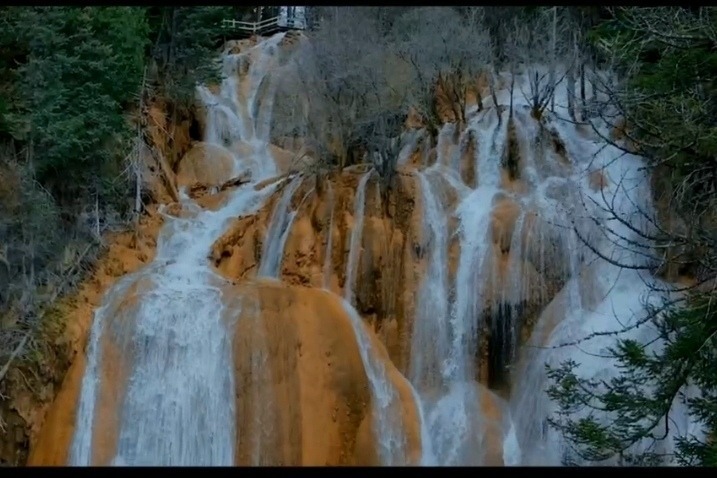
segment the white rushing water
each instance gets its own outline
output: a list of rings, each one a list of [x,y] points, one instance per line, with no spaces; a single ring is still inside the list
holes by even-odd
[[[344,290],[344,298],[354,306],[354,293],[353,288],[355,283],[359,257],[360,256],[365,204],[365,196],[367,183],[374,171],[372,168],[360,178],[357,188],[354,203],[354,213],[353,217],[354,223],[351,232],[348,261],[347,261],[346,276]]]
[[[423,204],[423,221],[424,241],[427,257],[427,270],[420,287],[411,347],[412,360],[409,367],[409,379],[419,391],[442,386],[444,374],[443,369],[451,350],[448,310],[448,229],[446,218],[446,213],[425,172],[418,172]]]
[[[210,268],[207,259],[211,246],[233,218],[257,211],[276,187],[276,183],[257,191],[253,186],[276,170],[264,139],[256,137],[246,125],[246,118],[233,80],[226,80],[218,97],[203,88],[199,89],[208,111],[207,142],[225,145],[239,140],[253,142],[255,155],[247,162],[237,160],[236,169],[249,169],[255,182],[234,191],[223,206],[215,211],[202,210],[182,193],[185,214],[181,217],[168,216],[159,237],[155,261],[137,272],[126,276],[107,292],[102,306],[95,313],[88,353],[88,366],[83,380],[77,423],[71,449],[70,464],[75,465],[95,465],[98,453],[113,455],[112,463],[119,465],[233,465],[237,431],[234,427],[234,386],[229,335],[222,320],[223,305],[220,288],[222,281]],[[247,88],[253,100],[270,65],[264,59],[280,39],[279,35],[243,54],[225,57],[225,65],[251,55],[255,60],[249,66],[251,81]],[[114,443],[115,450],[98,449]],[[118,363],[105,363],[112,356]],[[116,430],[111,424],[108,420],[116,420]],[[107,378],[108,371],[118,375]]]
[[[230,335],[223,318],[222,279],[214,273],[206,260],[212,245],[234,218],[256,212],[283,181],[278,181],[258,191],[253,186],[277,172],[268,145],[273,89],[267,83],[280,34],[243,53],[224,55],[225,78],[217,96],[202,86],[197,91],[207,109],[206,141],[236,151],[234,144],[250,144],[251,154],[237,156],[233,174],[250,170],[253,182],[232,192],[224,205],[216,211],[204,211],[182,192],[183,217],[168,217],[159,237],[157,256],[152,263],[134,274],[127,275],[107,292],[103,306],[97,310],[89,344],[87,372],[83,380],[78,419],[71,452],[71,465],[101,464],[108,453],[114,465],[231,465],[234,461],[235,445],[243,430],[235,428],[235,392]],[[352,323],[371,388],[373,423],[379,460],[384,465],[403,465],[408,463],[405,429],[398,393],[387,376],[386,366],[372,348],[364,324],[349,302],[344,303]],[[273,211],[258,274],[278,279],[284,246],[297,211],[291,211],[291,200],[303,181],[300,175],[289,179]],[[274,442],[272,424],[276,413],[273,400],[262,387],[253,387],[253,422],[246,426],[255,433],[247,438],[251,451],[250,464],[267,466],[267,453]],[[347,297],[352,298],[352,287],[359,259],[366,186],[373,170],[361,177],[355,204],[355,218],[347,276]],[[252,327],[250,360],[252,373],[263,374],[268,351],[261,328]],[[248,72],[238,81],[236,73],[248,67]],[[421,462],[430,463],[430,452],[425,452]],[[330,268],[330,257],[327,253],[325,269]],[[259,310],[245,315],[256,318]],[[242,307],[256,306],[244,300]],[[430,443],[423,441],[424,451]]]
[[[606,336],[580,341],[597,331],[619,330],[645,315],[645,300],[656,301],[659,297],[648,294],[653,278],[633,270],[622,269],[599,259],[581,242],[572,227],[611,259],[634,264],[645,260],[628,241],[645,242],[631,228],[643,229],[648,226],[640,211],[651,212],[649,181],[641,159],[609,146],[597,136],[566,121],[567,91],[564,84],[557,92],[555,114],[546,112],[542,125],[530,115],[526,100],[516,93],[512,122],[519,160],[516,166],[520,180],[510,185],[505,161],[509,156],[509,110],[502,111],[500,122],[492,105],[470,117],[465,131],[458,135],[453,124],[444,125],[438,136],[436,163],[418,175],[423,207],[426,270],[417,299],[408,376],[417,390],[425,414],[434,458],[438,465],[484,465],[485,414],[480,407],[481,395],[476,395],[476,355],[487,326],[492,337],[491,363],[510,372],[494,369],[491,374],[509,373],[511,387],[509,402],[503,404],[503,460],[504,464],[559,465],[565,458],[574,459],[561,436],[547,425],[547,420],[555,410],[546,393],[548,382],[544,366],[571,359],[581,364],[578,372],[589,378],[608,378],[616,372],[615,364],[604,358],[604,350],[614,342],[614,337]],[[496,213],[510,216],[510,212],[496,212],[496,205],[505,201],[517,207],[507,241],[509,253],[503,260],[496,249],[502,238],[494,237]],[[477,184],[472,190],[460,180],[459,164],[469,131],[476,137],[475,166]],[[447,215],[458,217],[459,258],[454,282],[446,277],[448,266]],[[459,193],[458,203],[449,211],[436,195],[444,179]],[[529,346],[519,349],[520,329],[528,313],[538,314]],[[638,327],[625,336],[647,343],[655,335],[646,327]],[[601,173],[608,183],[601,192],[590,185],[590,174]],[[676,403],[675,415],[682,420],[676,428],[687,429],[691,426],[682,405]],[[668,452],[673,446],[673,431],[660,448]],[[509,105],[508,91],[499,91],[499,104]],[[516,91],[529,89],[524,79],[516,80]],[[564,144],[564,151],[557,150],[553,138]],[[616,214],[631,226],[613,220]],[[613,205],[617,211],[606,211],[606,205]]]
[[[294,194],[301,184],[303,178],[296,175],[286,187],[282,196],[275,206],[264,243],[265,249],[262,254],[258,274],[259,277],[278,278],[280,270],[284,247],[294,219],[296,215],[296,211],[290,211],[291,203]]]
[[[346,282],[344,288],[344,307],[352,321],[364,366],[370,383],[372,397],[373,427],[376,439],[380,464],[386,466],[399,466],[409,464],[406,445],[405,426],[398,393],[387,376],[384,363],[376,357],[370,345],[370,340],[359,316],[352,303],[355,299],[353,288],[355,283],[358,264],[360,258],[367,184],[375,170],[371,169],[362,176],[357,187],[354,203],[354,222],[351,233],[346,272]],[[431,446],[421,403],[417,399],[416,404],[419,412],[422,446],[422,464],[433,464]],[[416,391],[411,387],[414,398],[418,398]]]
[[[409,369],[410,380],[417,390],[426,415],[428,439],[435,462],[440,465],[482,465],[480,418],[480,401],[473,384],[474,368],[473,364],[479,338],[476,311],[486,281],[481,273],[490,241],[488,233],[492,199],[497,191],[495,181],[499,176],[499,153],[490,150],[498,123],[496,116],[483,115],[475,128],[481,149],[477,151],[479,186],[465,197],[455,212],[461,220],[461,253],[454,285],[455,301],[449,304],[448,251],[448,236],[447,211],[439,194],[440,183],[432,182],[430,178],[444,178],[459,192],[466,186],[455,185],[456,179],[443,168],[457,169],[460,150],[450,147],[450,139],[454,134],[455,125],[448,125],[441,130],[437,146],[438,154],[435,165],[418,175],[423,206],[423,228],[427,259],[427,270],[420,287],[413,331]]]
[[[622,336],[645,344],[655,339],[655,331],[648,326],[629,328],[646,315],[645,301],[655,305],[662,297],[651,288],[659,281],[645,272],[622,268],[600,259],[585,248],[571,231],[564,231],[566,248],[569,255],[565,264],[567,283],[541,315],[529,345],[536,348],[526,350],[523,362],[515,378],[511,407],[515,418],[518,437],[524,456],[524,463],[530,465],[559,465],[565,460],[585,464],[571,450],[560,434],[549,426],[547,421],[556,410],[544,392],[549,384],[543,363],[555,366],[568,359],[579,362],[578,375],[605,381],[617,373],[616,364],[605,353],[615,340],[613,335],[593,335],[597,332],[608,332],[627,329]],[[563,217],[577,223],[582,236],[590,238],[591,245],[617,262],[639,265],[645,264],[645,258],[628,242],[645,243],[635,230],[647,230],[647,221],[640,211],[651,211],[649,179],[640,159],[595,141],[587,141],[569,126],[556,122],[556,129],[565,142],[568,156],[575,162],[575,169],[568,179],[578,194],[569,195],[563,204]],[[602,192],[591,190],[583,172],[589,164],[591,170],[601,170],[606,177],[612,179]],[[668,453],[675,448],[669,435],[655,450]],[[556,197],[543,197],[542,215],[557,204]],[[598,227],[580,226],[583,217],[598,218]],[[685,419],[673,427],[684,432],[690,423]],[[651,443],[646,440],[633,446],[632,451],[644,449]],[[568,208],[565,203],[577,197],[588,198]],[[610,412],[596,415],[604,423],[610,423]],[[676,416],[683,414],[684,405],[675,402]],[[606,202],[614,208],[611,212],[606,210]],[[613,217],[619,217],[628,224],[615,221]],[[619,464],[615,459],[602,464]],[[547,194],[549,189],[542,189],[541,194]],[[658,284],[668,289],[668,284]]]
[[[343,304],[352,324],[356,336],[359,349],[371,390],[372,404],[372,422],[377,442],[378,457],[382,466],[398,466],[410,464],[407,454],[405,427],[398,393],[389,379],[386,372],[386,366],[383,361],[377,358],[371,346],[370,340],[361,317],[350,303],[345,298]]]

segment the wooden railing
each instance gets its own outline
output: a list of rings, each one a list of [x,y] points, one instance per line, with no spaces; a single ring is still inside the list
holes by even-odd
[[[237,30],[251,35],[256,34],[267,34],[286,29],[305,29],[304,22],[296,18],[276,16],[257,22],[248,22],[231,19],[225,19],[222,23],[222,27],[232,30]]]

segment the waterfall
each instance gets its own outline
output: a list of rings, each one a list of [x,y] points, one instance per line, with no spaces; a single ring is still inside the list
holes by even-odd
[[[420,413],[423,463],[429,465],[437,463],[433,441],[437,433],[429,426],[426,416],[425,405],[421,394],[441,386],[441,369],[443,362],[450,352],[450,345],[448,325],[447,228],[444,211],[438,197],[424,172],[417,173],[421,188],[422,200],[424,205],[423,230],[428,239],[424,239],[428,252],[428,269],[421,286],[411,342],[411,361],[409,365],[409,379],[414,389],[414,397]]]
[[[261,191],[245,188],[239,189],[225,207],[215,212],[205,211],[190,219],[168,218],[159,240],[157,257],[154,262],[134,274],[128,275],[107,293],[103,307],[97,310],[92,329],[87,371],[83,380],[77,426],[71,452],[71,464],[76,465],[92,465],[97,451],[93,442],[113,443],[112,435],[117,435],[113,463],[135,465],[231,465],[233,461],[234,437],[232,404],[234,395],[230,349],[222,317],[223,308],[218,276],[208,268],[206,257],[212,244],[235,215],[255,212],[275,187],[271,186]],[[103,390],[101,382],[110,379],[100,372],[108,367],[118,367],[128,378],[113,386],[119,387],[122,396],[116,397]],[[118,416],[115,430],[98,414],[108,401],[119,400],[118,410],[110,411]],[[104,363],[105,355],[110,352],[123,358],[120,363]],[[142,288],[136,298],[125,295],[128,287]],[[128,308],[124,300],[136,301],[137,305]]]
[[[406,164],[415,150],[418,142],[425,134],[425,130],[421,129],[412,131],[402,137],[403,141],[403,145],[400,150],[397,160],[397,165],[401,166]]]
[[[258,272],[258,277],[267,277],[276,278],[279,276],[284,247],[294,219],[296,214],[296,211],[289,212],[292,197],[302,182],[302,176],[296,176],[286,187],[280,200],[273,211],[270,225],[268,229],[264,243],[265,248],[262,254],[261,260]]]
[[[408,461],[406,446],[405,427],[401,415],[399,397],[391,382],[386,375],[385,365],[375,357],[370,345],[369,339],[361,318],[353,306],[354,296],[353,287],[356,277],[357,262],[360,256],[365,204],[366,187],[374,170],[368,170],[359,181],[354,202],[354,223],[351,232],[349,254],[346,272],[346,282],[344,292],[344,307],[352,321],[364,366],[370,382],[374,408],[373,425],[378,445],[379,458],[382,465],[407,465]],[[434,464],[429,432],[427,428],[421,401],[413,385],[408,382],[419,416],[422,446],[421,464]]]
[[[420,279],[411,327],[408,379],[420,420],[423,465],[480,466],[495,458],[489,446],[499,442],[502,462],[508,465],[557,465],[576,458],[563,437],[547,423],[557,409],[545,392],[549,382],[544,365],[575,360],[582,376],[609,381],[618,366],[602,355],[616,337],[594,335],[636,324],[646,315],[646,305],[663,299],[651,286],[670,287],[645,273],[613,266],[580,241],[586,237],[600,253],[617,261],[645,264],[645,259],[629,245],[646,242],[635,231],[649,228],[640,211],[654,211],[643,161],[610,146],[565,120],[566,91],[563,84],[557,91],[556,110],[536,119],[517,93],[512,112],[500,107],[509,104],[505,89],[498,91],[498,104],[472,112],[462,132],[457,124],[444,124],[438,133],[435,162],[429,165],[430,138],[421,130],[405,135],[396,163],[406,168],[421,139],[425,159],[415,172],[423,212],[420,252],[427,266]],[[308,191],[295,210],[291,204],[303,181],[299,174],[258,189],[260,182],[278,173],[270,147],[276,78],[283,74],[280,43],[285,36],[280,33],[239,54],[223,55],[224,78],[217,93],[201,85],[196,93],[206,110],[206,142],[230,149],[238,144],[252,154],[235,159],[234,172],[250,170],[252,182],[227,193],[227,200],[216,211],[204,210],[181,190],[182,217],[166,216],[153,262],[120,280],[106,294],[94,315],[70,456],[72,465],[233,465],[238,437],[248,437],[253,465],[264,465],[274,441],[277,407],[267,389],[255,387],[250,401],[257,405],[245,430],[237,429],[231,336],[227,328],[223,280],[206,261],[211,247],[235,218],[257,212],[280,186],[285,188],[274,205],[257,276],[279,278],[286,242],[301,205],[313,191]],[[355,288],[362,254],[367,185],[375,171],[371,169],[361,175],[356,188],[342,303],[353,328],[371,393],[370,417],[381,465],[409,465],[407,429],[400,396],[382,356],[372,346],[370,332],[356,310]],[[260,327],[251,328],[250,373],[267,378],[268,341]],[[329,183],[330,213],[322,285],[328,289],[331,280],[334,216],[340,203]],[[475,138],[475,187],[463,183],[460,162],[468,133]],[[485,358],[510,372],[501,398],[482,383],[485,373],[493,380],[498,371],[479,369]],[[624,337],[647,343],[656,335],[648,326],[635,326]],[[607,186],[596,192],[588,183],[587,170],[604,172]],[[684,404],[675,401],[674,408],[680,426],[693,426]],[[674,449],[675,426],[658,448],[668,454]],[[452,278],[451,260],[455,245],[459,246],[457,267]],[[524,77],[514,90],[529,90]],[[645,440],[632,446],[638,451],[650,445]],[[518,162],[505,165],[517,152]],[[608,424],[610,412],[600,416]]]
[[[621,268],[602,260],[588,261],[593,255],[587,252],[573,232],[564,230],[566,248],[569,252],[565,273],[568,279],[563,289],[543,311],[529,344],[536,348],[526,351],[514,382],[515,386],[511,406],[515,418],[518,438],[524,451],[524,465],[557,465],[566,459],[580,461],[557,431],[549,427],[547,420],[556,410],[545,394],[548,381],[543,365],[546,361],[554,367],[568,358],[579,362],[578,374],[607,380],[617,372],[616,364],[601,352],[614,344],[614,336],[593,336],[595,331],[610,332],[636,323],[646,314],[645,301],[658,304],[662,295],[653,291],[653,284],[659,281],[639,271]],[[591,192],[581,178],[581,171],[575,172],[571,182],[581,196],[589,198],[584,207],[568,207],[566,212],[578,225],[583,215],[597,219],[603,223],[617,216],[628,222],[629,226],[611,221],[612,233],[605,230],[596,235],[582,225],[580,234],[591,239],[593,244],[601,253],[618,261],[639,264],[645,260],[628,247],[628,241],[645,242],[636,232],[647,227],[639,210],[650,211],[649,179],[644,172],[640,158],[626,156],[615,148],[584,141],[564,125],[557,124],[556,129],[564,140],[570,157],[577,162],[600,168],[611,178],[620,178],[620,185],[612,183],[602,192]],[[630,329],[623,336],[645,344],[655,338],[648,325]],[[633,445],[633,452],[650,444],[646,442]],[[604,210],[609,203],[616,208],[612,213]],[[679,413],[685,406],[675,402],[675,407]],[[600,419],[609,420],[610,413],[605,413]],[[669,439],[659,446],[669,448]],[[660,288],[669,289],[669,284],[660,284]],[[544,198],[546,205],[551,200]]]
[[[355,299],[353,288],[355,283],[357,270],[357,262],[360,256],[365,204],[365,196],[366,186],[373,172],[373,168],[361,177],[358,184],[354,204],[354,214],[353,218],[354,222],[351,232],[349,252],[346,271],[346,275],[344,289],[344,298],[353,304]]]
[[[167,216],[159,236],[156,257],[153,262],[136,272],[126,276],[106,293],[102,307],[97,309],[91,331],[86,372],[83,378],[77,420],[70,453],[70,464],[75,465],[113,464],[121,465],[233,465],[236,431],[234,425],[234,385],[229,337],[223,319],[222,281],[209,266],[206,258],[212,245],[235,217],[256,212],[277,187],[276,182],[257,191],[254,186],[276,168],[265,144],[255,140],[255,150],[263,149],[261,164],[252,157],[249,164],[236,164],[251,171],[255,182],[233,191],[223,207],[215,211],[203,210],[182,193],[182,202],[189,214],[184,217]],[[241,121],[244,112],[236,105],[237,95],[213,95],[205,88],[198,88],[198,95],[204,100],[208,113],[206,141],[223,145],[246,133]],[[250,64],[250,96],[255,97],[261,79],[267,74],[268,62],[258,61]],[[260,43],[245,54],[263,57],[266,46]],[[226,81],[224,91],[233,85]]]
[[[380,464],[384,466],[394,466],[407,465],[408,461],[405,431],[398,393],[387,376],[384,363],[376,358],[375,353],[372,349],[367,331],[360,316],[348,300],[344,299],[343,304],[352,324],[356,337],[360,353],[369,382],[371,390],[374,434],[378,442],[377,447]]]
[[[447,225],[443,208],[425,172],[418,172],[417,176],[419,180],[423,205],[423,223],[424,243],[427,250],[427,270],[420,287],[419,297],[414,322],[414,329],[411,341],[411,361],[409,367],[409,378],[418,391],[442,385],[442,367],[450,353],[451,347],[448,325],[448,273],[447,269],[448,259]]]
[[[613,337],[594,338],[578,345],[566,346],[598,330],[618,329],[643,317],[651,280],[635,271],[625,271],[601,261],[582,244],[572,228],[578,227],[582,237],[595,242],[607,234],[598,230],[612,218],[605,210],[605,194],[620,216],[638,229],[646,225],[639,211],[651,211],[648,177],[641,170],[642,161],[577,133],[577,128],[549,115],[541,124],[529,116],[524,105],[517,100],[513,116],[487,109],[472,116],[465,128],[476,135],[475,168],[478,180],[476,189],[466,191],[457,172],[454,125],[445,125],[438,135],[437,160],[431,168],[418,174],[424,212],[424,240],[427,268],[417,296],[408,376],[416,388],[425,414],[435,462],[440,465],[482,464],[480,439],[483,412],[476,408],[482,399],[476,393],[476,358],[486,325],[490,325],[493,362],[514,370],[510,375],[509,405],[503,412],[503,461],[507,464],[557,465],[570,454],[562,438],[546,424],[555,409],[545,392],[548,383],[543,363],[556,364],[568,358],[576,360],[587,377],[609,377],[615,366],[608,360],[591,358],[584,350],[597,355],[612,343]],[[629,241],[641,240],[629,227],[622,227],[598,243],[602,253],[616,260],[637,262],[641,258],[629,250]],[[458,217],[460,256],[454,282],[447,278],[446,212]],[[437,173],[459,193],[459,202],[453,211],[445,211],[435,194]],[[586,179],[588,167],[620,180],[603,191],[591,191]],[[516,209],[508,232],[496,229],[495,205],[504,201]],[[528,347],[519,348],[521,326],[537,306],[540,310]],[[518,153],[517,178],[508,177],[504,159]],[[634,338],[646,343],[651,337],[645,327],[634,330]],[[556,151],[554,141],[562,142],[565,151]],[[496,230],[508,238],[494,236]],[[512,180],[520,187],[510,189]]]
[[[613,346],[616,336],[609,333],[625,329],[621,336],[656,348],[655,333],[648,324],[637,326],[647,313],[646,304],[660,304],[665,294],[655,289],[668,290],[672,287],[642,271],[619,267],[597,257],[594,250],[618,263],[648,265],[639,248],[648,244],[638,231],[649,231],[650,225],[643,212],[653,212],[649,179],[642,160],[583,132],[568,122],[563,121],[567,91],[559,89],[556,104],[563,112],[552,116],[538,128],[528,128],[528,116],[515,115],[526,147],[521,154],[526,161],[526,178],[531,186],[522,204],[531,206],[540,219],[531,225],[531,236],[527,236],[515,251],[527,257],[536,246],[539,250],[538,268],[550,272],[548,280],[562,279],[561,288],[540,311],[530,339],[522,351],[516,372],[513,377],[510,404],[521,461],[525,465],[558,465],[566,461],[587,465],[592,464],[577,457],[560,433],[549,426],[548,420],[557,410],[545,392],[549,383],[544,364],[555,366],[566,360],[573,360],[579,364],[577,375],[598,380],[609,380],[618,373],[617,364],[604,353],[607,348]],[[654,445],[656,451],[668,454],[674,451],[675,429],[692,430],[685,404],[676,399],[672,407],[677,418],[664,440],[655,444],[646,439],[633,445],[630,451],[638,452]],[[602,190],[594,190],[588,183],[588,171],[598,171],[608,179]],[[544,139],[548,133],[564,144],[564,159],[547,148]],[[603,411],[594,416],[602,423],[610,424],[612,413]],[[513,234],[522,234],[527,222],[524,215]],[[585,246],[573,229],[590,242],[590,248]],[[619,464],[617,457],[600,464]],[[532,284],[524,283],[518,286],[527,291]],[[578,413],[577,418],[586,416],[588,408]],[[544,286],[540,284],[540,294],[545,295]],[[546,301],[543,295],[538,302],[544,305]],[[511,279],[508,287],[517,286]],[[514,236],[513,245],[521,241]],[[519,296],[515,290],[513,300]]]

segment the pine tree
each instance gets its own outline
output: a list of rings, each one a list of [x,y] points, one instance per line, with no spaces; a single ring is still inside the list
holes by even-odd
[[[123,141],[130,129],[124,115],[124,109],[136,93],[141,78],[148,28],[143,9],[127,7],[51,7],[47,8],[16,8],[11,24],[20,43],[27,45],[27,60],[17,70],[21,104],[19,113],[25,125],[17,138],[31,143],[36,154],[33,161],[38,180],[47,186],[60,200],[83,195],[89,189],[96,193],[106,192],[107,184],[97,180],[107,177],[108,168],[118,174],[118,158],[122,157]]]
[[[224,42],[227,33],[222,26],[222,20],[234,18],[240,9],[228,7],[161,7],[151,9],[153,34],[157,39],[152,50],[157,69],[156,80],[164,97],[182,106],[188,105],[193,100],[196,84],[218,80],[220,71],[216,64],[217,50]]]

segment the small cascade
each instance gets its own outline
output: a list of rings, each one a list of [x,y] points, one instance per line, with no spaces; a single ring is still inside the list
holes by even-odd
[[[330,182],[329,185],[330,209],[330,217],[326,250],[324,258],[323,273],[323,286],[325,289],[329,289],[330,285],[332,269],[331,268],[331,258],[333,239],[333,231],[335,208],[335,201],[334,190]]]
[[[244,137],[245,133],[241,116],[236,114],[234,110],[212,94],[205,86],[199,86],[197,90],[199,98],[206,107],[207,113],[207,121],[205,139],[206,142],[223,146],[228,146]]]
[[[93,324],[87,370],[83,380],[78,417],[70,458],[72,465],[94,465],[98,457],[108,455],[110,463],[132,465],[231,465],[233,461],[234,435],[233,422],[233,383],[229,345],[223,319],[223,302],[219,286],[221,280],[209,269],[205,258],[212,244],[234,217],[257,210],[276,187],[270,186],[260,191],[247,188],[239,189],[223,209],[216,211],[204,211],[189,219],[170,218],[160,235],[156,260],[139,271],[126,277],[107,292],[103,307],[97,310]]]
[[[445,123],[438,133],[436,148],[437,155],[435,164],[449,168],[453,163],[452,158],[455,153],[456,155],[456,149],[453,144],[453,140],[456,133],[456,125],[453,123]]]
[[[483,300],[482,291],[486,283],[484,271],[491,241],[489,230],[493,198],[499,191],[501,153],[497,118],[485,115],[477,116],[478,125],[473,126],[479,139],[478,157],[479,187],[470,193],[456,172],[459,166],[460,148],[452,144],[456,137],[455,125],[445,125],[439,133],[436,162],[427,171],[418,173],[424,212],[424,240],[427,256],[427,271],[418,294],[417,313],[412,334],[409,376],[418,393],[425,416],[431,454],[436,463],[442,465],[482,465],[479,438],[485,425],[481,422],[480,400],[473,378],[475,373],[473,363],[477,351],[478,329],[477,316]],[[463,198],[455,213],[460,221],[461,256],[455,281],[455,301],[449,304],[448,245],[446,211],[431,179],[433,175],[444,178]],[[459,137],[458,144],[466,144]]]
[[[365,368],[371,384],[372,398],[375,402],[373,426],[378,443],[379,457],[382,465],[409,465],[406,448],[405,425],[398,410],[399,402],[397,393],[386,376],[384,364],[373,356],[362,320],[352,305],[354,299],[353,286],[355,282],[357,264],[360,255],[367,184],[374,171],[370,170],[359,179],[354,204],[354,223],[351,234],[344,292],[344,306],[352,320]],[[422,448],[421,464],[432,465],[434,461],[430,434],[425,420],[423,406],[419,396],[412,384],[408,382],[419,414]]]
[[[372,422],[375,434],[379,459],[382,466],[402,466],[409,465],[405,432],[399,396],[386,374],[386,369],[384,363],[375,357],[366,328],[361,317],[348,300],[344,299],[343,304],[348,316],[350,317],[371,389],[373,418]]]
[[[303,178],[296,175],[286,187],[280,200],[275,207],[264,243],[265,249],[262,254],[259,269],[257,273],[258,277],[278,278],[280,271],[281,263],[284,248],[287,237],[296,214],[295,210],[290,212],[291,202],[294,194],[301,184]]]
[[[553,147],[539,156],[525,156],[534,168],[531,205],[539,217],[522,243],[522,255],[539,248],[539,267],[554,283],[556,277],[561,288],[540,312],[527,346],[523,348],[515,375],[512,379],[511,409],[523,465],[559,465],[566,462],[590,465],[576,455],[560,434],[547,423],[557,410],[545,393],[549,381],[546,375],[545,363],[555,366],[567,360],[578,362],[578,375],[607,381],[618,372],[617,365],[603,352],[614,344],[614,331],[625,330],[620,337],[659,347],[650,325],[637,326],[646,313],[646,304],[659,304],[665,295],[655,289],[669,290],[670,286],[642,271],[619,267],[596,256],[594,250],[616,262],[641,266],[650,264],[640,249],[646,242],[637,231],[650,231],[651,226],[641,211],[651,211],[649,181],[641,160],[600,141],[587,138],[572,125],[552,117],[544,123],[542,135],[550,134],[554,138],[543,143],[560,143],[562,151]],[[665,439],[656,443],[646,439],[633,445],[632,452],[649,449],[669,455],[674,449],[674,430],[681,428],[683,433],[690,428],[684,404],[677,399],[673,405],[674,414],[685,421],[670,427]],[[588,171],[599,171],[608,180],[595,191],[588,183]],[[611,412],[598,412],[597,418],[605,424],[611,422]],[[565,104],[566,91],[558,91],[557,105]],[[616,457],[601,465],[619,465]],[[579,418],[591,409],[587,407],[574,418]],[[532,287],[525,282],[521,287],[525,290]],[[515,230],[527,227],[525,221]],[[539,304],[547,301],[541,296]]]
[[[353,304],[355,299],[353,289],[356,278],[358,260],[360,256],[365,204],[365,194],[368,181],[373,173],[373,168],[361,177],[358,184],[354,204],[354,213],[353,217],[354,223],[351,232],[349,255],[347,263],[345,284],[344,287],[344,297],[349,303]]]
[[[277,421],[277,405],[274,393],[270,386],[249,386],[243,401],[250,404],[251,409],[250,420],[237,433],[237,442],[240,446],[245,442],[249,442],[249,466],[270,466],[276,463],[271,462],[276,445],[275,440],[275,428]],[[259,301],[254,297],[244,297],[242,307],[250,308],[250,313],[243,316],[240,320],[251,320],[253,325],[244,329],[249,331],[246,341],[249,351],[251,377],[259,377],[265,383],[271,383],[271,368],[269,364],[269,349],[266,334],[266,328],[261,322],[261,310],[259,310]]]
[[[397,163],[398,167],[407,164],[415,150],[418,142],[425,134],[425,130],[421,129],[419,130],[412,131],[405,136],[404,144],[401,149],[398,156]]]
[[[447,376],[459,381],[472,379],[474,375],[473,362],[477,349],[478,336],[480,325],[477,319],[484,305],[488,273],[491,262],[487,256],[491,251],[492,237],[490,223],[494,198],[500,190],[500,161],[503,149],[501,130],[505,129],[505,118],[500,124],[495,116],[486,111],[483,115],[478,117],[474,132],[478,138],[478,147],[476,151],[478,178],[478,187],[459,204],[456,213],[460,221],[459,233],[461,248],[459,263],[455,283],[456,292],[451,317],[453,336],[452,352],[448,363]],[[508,115],[504,111],[503,118]]]
[[[418,172],[417,176],[419,180],[423,205],[423,225],[424,243],[427,250],[427,269],[421,285],[414,323],[411,344],[411,360],[409,368],[409,377],[413,385],[420,391],[441,386],[443,375],[442,370],[446,359],[450,354],[451,346],[448,314],[449,310],[447,258],[448,250],[447,225],[444,211],[425,172]]]
[[[435,412],[438,407],[429,406],[427,414],[425,401],[422,396],[430,394],[445,385],[443,370],[446,358],[450,355],[451,345],[448,315],[449,310],[448,295],[447,255],[448,251],[447,232],[448,227],[445,218],[445,212],[425,172],[418,172],[424,211],[423,222],[424,242],[428,251],[427,271],[421,286],[411,342],[411,360],[409,366],[409,379],[416,390],[416,402],[421,413],[424,464],[446,463],[445,453],[436,456],[434,441],[438,441],[438,451],[443,452],[440,439],[446,434],[442,427],[443,421],[435,420]]]

